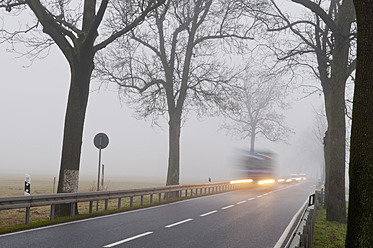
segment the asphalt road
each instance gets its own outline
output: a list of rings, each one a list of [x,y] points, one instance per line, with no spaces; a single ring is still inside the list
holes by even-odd
[[[230,247],[261,248],[274,247],[295,214],[304,203],[311,191],[312,185],[309,181],[300,184],[288,185],[280,185],[270,190],[248,189],[192,199],[170,204],[107,216],[26,231],[10,234],[0,235],[0,247],[4,248],[17,247],[28,248],[61,247],[65,248],[82,247],[130,247],[179,248]]]

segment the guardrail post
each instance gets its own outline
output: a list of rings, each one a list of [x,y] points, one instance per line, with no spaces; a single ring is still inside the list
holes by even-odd
[[[159,193],[158,196],[158,202],[161,202],[161,193]]]
[[[193,189],[191,189],[191,196],[193,196]]]
[[[130,208],[132,208],[133,204],[133,196],[131,196],[130,199]]]
[[[187,198],[188,194],[188,190],[185,190],[185,195]]]
[[[89,204],[89,213],[92,213],[93,207],[93,201],[90,201]]]
[[[152,204],[153,200],[153,194],[151,194],[150,197],[150,204]]]
[[[105,199],[105,210],[108,210],[108,199]]]
[[[25,224],[29,224],[30,222],[30,207],[26,207],[25,223]]]
[[[121,198],[118,198],[118,209],[122,208],[121,207]]]
[[[50,221],[53,221],[54,220],[54,216],[55,206],[56,205],[52,204],[50,210]]]
[[[301,234],[300,237],[300,247],[304,247],[304,246],[306,243],[306,238],[307,238],[305,234]]]
[[[142,194],[141,197],[141,201],[140,205],[143,206],[143,200],[144,196]]]
[[[70,215],[71,217],[75,216],[75,202],[72,202],[70,205],[71,211]]]
[[[169,198],[169,192],[166,192],[166,199],[168,202]]]

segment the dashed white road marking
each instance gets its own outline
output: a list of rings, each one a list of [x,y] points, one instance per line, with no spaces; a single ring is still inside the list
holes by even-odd
[[[187,220],[180,221],[176,223],[175,223],[165,226],[165,228],[170,228],[175,226],[178,225],[188,222],[194,220],[190,218],[191,219],[185,219]]]
[[[203,214],[199,215],[202,217],[212,214],[218,212],[217,210],[213,210],[213,211]]]
[[[222,208],[220,208],[224,210],[229,208],[234,207],[234,205],[230,205]]]
[[[248,201],[250,201],[256,199],[255,197],[251,197],[253,198],[249,198]]]
[[[246,200],[242,201],[241,201],[237,203],[236,204],[238,205],[246,202]]]
[[[152,234],[154,232],[146,232],[132,237],[116,242],[105,246],[103,247],[108,248],[119,245],[120,244],[122,244],[130,241],[136,239]]]
[[[256,196],[256,198],[260,198],[264,195],[258,195],[260,196]]]

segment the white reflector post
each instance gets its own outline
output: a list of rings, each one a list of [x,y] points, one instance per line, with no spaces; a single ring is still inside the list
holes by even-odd
[[[313,194],[309,196],[309,201],[308,206],[313,206],[315,203],[315,194]]]
[[[31,186],[30,185],[30,176],[29,174],[25,174],[25,186],[24,195],[30,195]]]

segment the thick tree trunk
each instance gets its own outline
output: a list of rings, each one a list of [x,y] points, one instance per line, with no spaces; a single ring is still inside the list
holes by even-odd
[[[70,193],[78,191],[79,171],[80,160],[82,140],[85,116],[88,99],[90,79],[93,67],[92,59],[79,62],[77,60],[71,67],[71,80],[66,112],[65,119],[63,142],[60,171],[59,176],[58,189],[57,193]],[[56,205],[55,217],[70,216],[70,204]]]
[[[168,169],[166,185],[178,185],[179,183],[180,165],[180,143],[181,121],[181,115],[177,113],[175,115],[175,113],[171,115],[170,114],[169,129],[169,154]]]
[[[331,73],[330,84],[323,86],[325,97],[326,112],[328,123],[328,128],[330,156],[328,172],[328,194],[326,219],[329,221],[336,221],[342,223],[346,223],[345,179],[345,143],[346,135],[345,112],[345,88],[347,77],[346,73],[348,66],[350,46],[350,34],[351,24],[354,19],[354,10],[352,0],[346,0],[340,8],[336,21],[337,27],[335,34],[335,42],[332,54],[333,58],[331,66]]]
[[[329,150],[329,159],[329,165],[327,169],[327,184],[328,196],[326,204],[327,213],[326,219],[329,221],[336,221],[342,223],[346,223],[346,213],[345,190],[345,129],[346,131],[345,122],[345,117],[344,108],[345,104],[344,99],[344,84],[339,82],[339,85],[335,84],[330,93],[330,99],[329,107],[327,111],[328,120]]]
[[[373,50],[373,28],[372,24],[373,20],[373,2],[364,0],[354,0],[357,18],[358,32],[357,67],[356,74],[352,120],[352,125],[350,149],[350,160],[349,173],[350,183],[349,202],[348,221],[346,241],[346,247],[352,248],[369,247],[373,247],[373,146],[373,81],[372,77],[373,73],[373,62],[372,58]]]
[[[250,152],[254,152],[255,148],[255,128],[252,128],[250,139]]]

